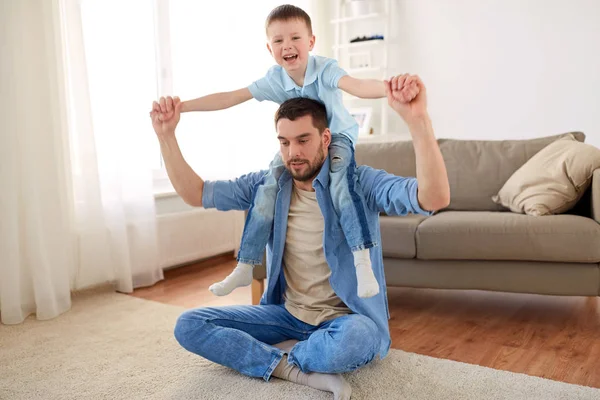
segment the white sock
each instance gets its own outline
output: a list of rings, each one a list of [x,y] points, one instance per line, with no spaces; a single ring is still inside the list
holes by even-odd
[[[232,292],[235,288],[249,285],[252,283],[253,265],[238,262],[236,268],[223,281],[215,283],[208,288],[214,294],[218,296],[223,296]]]
[[[373,272],[370,257],[370,253],[369,249],[365,249],[353,252],[355,266],[358,286],[357,291],[359,297],[364,298],[372,297],[379,293],[379,285]]]
[[[339,374],[309,373],[303,373],[297,366],[288,363],[288,358],[285,354],[271,375],[275,377],[324,391],[332,392],[335,400],[350,400],[352,389],[348,382]]]

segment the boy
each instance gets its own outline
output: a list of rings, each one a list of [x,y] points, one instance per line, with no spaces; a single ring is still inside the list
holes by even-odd
[[[300,8],[290,5],[282,5],[271,11],[266,21],[267,47],[277,64],[268,71],[266,76],[247,87],[232,92],[218,93],[183,102],[181,112],[209,111],[225,109],[252,99],[273,101],[280,104],[293,97],[307,97],[324,103],[333,139],[329,148],[331,155],[331,196],[348,244],[354,256],[359,297],[367,298],[379,294],[379,285],[372,270],[369,249],[379,244],[372,241],[364,210],[364,201],[355,189],[357,182],[355,175],[354,145],[358,137],[358,125],[343,105],[339,88],[352,95],[363,98],[385,98],[385,89],[383,81],[368,79],[356,79],[349,76],[332,59],[309,55],[315,44],[310,17]],[[211,285],[209,289],[216,295],[226,295],[236,288],[251,284],[253,265],[260,264],[269,236],[274,216],[275,200],[278,187],[277,182],[284,168],[278,152],[256,194],[248,213],[238,256],[238,264],[231,274],[222,281]],[[311,179],[307,160],[291,158],[287,167],[296,180]],[[163,119],[171,118],[162,100],[160,107],[155,101],[154,108],[161,111]],[[416,82],[408,80],[403,88],[417,88]],[[279,140],[283,152],[287,145],[284,140]],[[414,96],[404,99],[410,102]]]

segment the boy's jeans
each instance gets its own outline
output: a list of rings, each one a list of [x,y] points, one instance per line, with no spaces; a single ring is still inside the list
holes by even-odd
[[[318,326],[309,325],[297,319],[287,311],[283,305],[258,305],[256,306],[235,306],[208,308],[200,308],[184,312],[179,318],[175,327],[175,336],[182,347],[211,361],[236,370],[243,374],[253,377],[260,377],[268,381],[273,371],[283,357],[283,351],[271,345],[287,340],[294,339],[299,341],[288,354],[288,362],[294,364],[304,372],[341,373],[354,370],[370,362],[379,352],[378,334],[376,325],[370,318],[357,314],[351,314],[324,322]]]
[[[351,251],[363,250],[376,246],[368,226],[365,210],[366,205],[364,200],[357,189],[356,165],[354,157],[354,151],[351,141],[342,134],[333,134],[329,149],[331,162],[330,166],[330,194],[344,234]],[[279,152],[272,162],[262,184],[258,186],[246,219],[237,260],[243,263],[254,265],[261,264],[264,251],[271,233],[275,209],[275,203],[278,190],[278,180],[285,169]]]

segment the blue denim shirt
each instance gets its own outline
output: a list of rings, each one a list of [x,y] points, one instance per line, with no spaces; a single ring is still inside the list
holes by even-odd
[[[380,334],[380,357],[384,358],[388,353],[391,342],[388,323],[389,313],[381,245],[371,248],[371,257],[372,267],[380,286],[380,294],[370,298],[360,298],[357,294],[357,283],[352,252],[347,244],[329,193],[329,158],[327,158],[312,185],[315,190],[318,203],[324,218],[323,246],[326,260],[331,270],[330,283],[334,291],[353,312],[369,317],[377,324]],[[429,215],[432,213],[420,209],[417,198],[417,179],[400,177],[366,166],[358,166],[357,171],[359,186],[367,203],[367,219],[376,242],[381,243],[379,220],[379,213],[383,212],[388,215],[405,215],[409,213]],[[279,180],[279,190],[276,201],[274,225],[267,249],[267,286],[259,304],[283,304],[286,285],[282,264],[293,181],[291,176],[286,170]],[[242,176],[232,181],[205,181],[202,200],[204,208],[216,208],[220,210],[245,210],[249,208],[257,186],[268,171],[261,171]]]

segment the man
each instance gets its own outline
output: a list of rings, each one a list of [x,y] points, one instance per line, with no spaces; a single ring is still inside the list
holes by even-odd
[[[364,366],[378,355],[382,358],[387,355],[391,342],[388,325],[389,318],[381,246],[377,246],[371,257],[374,272],[380,285],[380,293],[372,298],[361,298],[357,296],[352,254],[345,240],[328,191],[329,171],[328,145],[331,139],[324,107],[318,102],[302,97],[283,102],[276,114],[275,122],[283,160],[287,170],[280,178],[273,229],[268,248],[267,287],[260,305],[194,309],[182,314],[175,327],[175,335],[180,344],[189,351],[250,376],[268,380],[273,376],[334,393],[335,399],[350,399],[351,388],[340,374]],[[359,186],[365,197],[368,223],[380,242],[378,212],[394,215],[410,213],[430,214],[449,205],[449,186],[446,170],[427,111],[425,87],[418,77],[403,75],[385,82],[388,103],[405,121],[411,132],[416,156],[417,178],[398,177],[366,166],[358,166]],[[181,102],[170,99],[161,99],[162,107],[174,117],[161,121],[160,107],[156,103],[151,114],[169,176],[178,194],[190,205],[225,210],[248,208],[254,195],[255,186],[264,175],[264,171],[245,175],[233,181],[204,182],[183,159],[175,137]],[[407,79],[418,84],[405,85]]]

